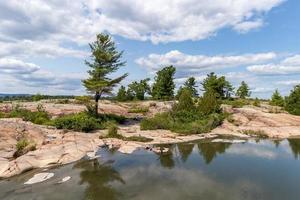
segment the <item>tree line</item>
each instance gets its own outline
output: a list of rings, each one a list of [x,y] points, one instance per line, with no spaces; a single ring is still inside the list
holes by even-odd
[[[86,65],[91,69],[88,71],[89,77],[82,82],[88,92],[94,94],[95,102],[95,107],[96,115],[98,112],[98,101],[104,94],[108,95],[112,94],[114,88],[124,79],[129,75],[127,73],[115,78],[111,78],[111,74],[117,71],[121,67],[125,66],[126,62],[122,60],[123,51],[118,51],[114,42],[108,34],[101,33],[96,36],[96,41],[90,44],[91,55],[90,59],[85,61]],[[182,92],[186,90],[194,97],[199,97],[196,80],[194,77],[188,78],[184,84],[179,89],[175,95],[175,87],[174,76],[176,72],[176,68],[173,66],[167,66],[157,72],[152,85],[149,84],[150,79],[148,78],[138,81],[134,81],[127,86],[121,86],[115,98],[120,101],[126,101],[135,99],[140,100],[144,100],[147,94],[156,100],[171,100],[175,98],[180,98]],[[218,77],[213,71],[202,81],[202,84],[203,97],[207,96],[214,97],[217,99],[227,99],[235,95],[243,100],[251,95],[250,89],[246,82],[242,81],[240,86],[235,90],[231,83],[223,76]],[[273,94],[271,102],[272,105],[284,106],[291,114],[300,114],[300,84],[293,89],[290,95],[284,99],[277,90]]]

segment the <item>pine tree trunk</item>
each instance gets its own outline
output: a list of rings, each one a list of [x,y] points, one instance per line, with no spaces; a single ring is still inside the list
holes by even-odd
[[[96,92],[95,97],[95,113],[97,117],[98,115],[98,104],[100,97],[100,96],[99,92]]]

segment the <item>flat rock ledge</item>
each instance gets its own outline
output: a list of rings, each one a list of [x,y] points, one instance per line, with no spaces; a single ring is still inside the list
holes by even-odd
[[[1,140],[0,145],[0,178],[7,178],[35,168],[46,168],[50,166],[56,166],[70,163],[81,159],[85,157],[92,159],[97,157],[96,153],[100,147],[107,146],[110,148],[117,148],[119,152],[129,154],[139,148],[145,148],[150,145],[164,143],[176,143],[215,137],[209,134],[205,136],[203,135],[179,136],[177,134],[160,130],[154,133],[150,131],[135,132],[135,135],[145,135],[154,140],[148,143],[145,143],[129,141],[125,141],[113,138],[99,139],[99,135],[103,135],[104,131],[100,131],[93,133],[85,133],[59,130],[49,127],[37,125],[18,119],[0,119],[0,136]],[[29,152],[19,157],[15,158],[13,156],[16,149],[17,139],[20,134],[24,134],[37,143],[37,149]],[[127,136],[133,133],[127,133],[121,128],[120,132]],[[132,126],[134,129],[139,127]]]

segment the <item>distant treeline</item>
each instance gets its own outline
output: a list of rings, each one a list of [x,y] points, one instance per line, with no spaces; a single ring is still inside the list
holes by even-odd
[[[17,95],[11,94],[5,94],[2,96],[0,96],[0,101],[38,101],[44,99],[73,99],[76,97],[72,95],[45,95],[39,94],[33,95],[27,94],[21,95],[23,94],[15,94]]]

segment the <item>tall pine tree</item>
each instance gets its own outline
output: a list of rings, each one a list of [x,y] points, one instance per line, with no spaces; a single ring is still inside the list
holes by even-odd
[[[127,63],[121,60],[123,52],[117,51],[115,44],[109,35],[102,33],[97,35],[97,40],[89,45],[91,50],[91,57],[90,61],[85,61],[86,65],[91,68],[88,72],[90,78],[83,80],[83,84],[88,92],[95,94],[95,114],[98,114],[98,102],[103,94],[111,94],[113,88],[125,78],[129,74],[125,74],[116,78],[112,78],[108,75],[116,71]]]
[[[175,89],[174,77],[176,70],[176,68],[172,66],[167,66],[169,67],[165,67],[161,70],[157,72],[155,79],[155,83],[153,84],[152,91],[152,95],[154,99],[161,99],[168,100],[173,99],[174,95],[174,87]]]

